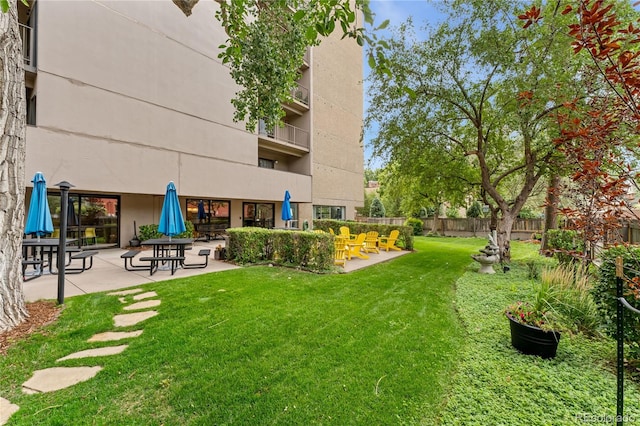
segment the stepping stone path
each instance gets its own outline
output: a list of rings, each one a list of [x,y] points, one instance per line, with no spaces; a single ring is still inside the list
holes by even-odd
[[[24,394],[32,394],[56,391],[93,378],[102,369],[101,365],[88,367],[54,367],[35,371],[32,377],[21,386]],[[125,327],[137,324],[157,315],[157,311],[150,310],[146,311],[141,310],[152,308],[160,305],[161,301],[153,298],[158,296],[156,292],[150,292],[140,293],[144,290],[139,288],[109,293],[107,295],[118,296],[123,305],[127,303],[127,296],[133,295],[132,299],[137,302],[123,307],[124,311],[142,311],[133,313],[114,315],[114,327]],[[122,353],[129,345],[124,344],[120,345],[88,349],[73,353],[59,359],[55,362],[62,362],[66,360],[116,355]],[[97,334],[88,339],[88,343],[116,341],[140,336],[144,330],[126,331],[109,331]],[[0,426],[4,425],[15,412],[19,410],[18,406],[3,398],[0,398]]]

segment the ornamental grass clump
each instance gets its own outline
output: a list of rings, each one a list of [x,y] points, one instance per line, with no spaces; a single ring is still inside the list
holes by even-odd
[[[591,293],[592,286],[589,274],[581,267],[566,264],[562,264],[556,267],[543,269],[539,282],[534,285],[533,302],[520,301],[506,308],[507,315],[522,324],[536,327],[548,331],[580,332],[591,335],[597,334],[600,324],[600,317]]]

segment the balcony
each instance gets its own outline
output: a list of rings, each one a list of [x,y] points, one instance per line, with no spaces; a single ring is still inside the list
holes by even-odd
[[[302,156],[309,152],[310,146],[309,132],[289,124],[285,123],[283,128],[278,126],[268,132],[265,123],[261,120],[259,124],[259,146],[265,148],[275,151],[297,156]]]
[[[23,24],[19,24],[20,29],[20,33],[22,41],[22,50],[24,59],[24,63],[25,69],[35,71],[35,57],[33,56],[35,51],[35,41],[33,37],[33,28]]]
[[[291,95],[294,100],[285,104],[284,103],[285,108],[297,114],[297,115],[301,115],[305,112],[309,111],[309,89],[299,84],[291,91]]]

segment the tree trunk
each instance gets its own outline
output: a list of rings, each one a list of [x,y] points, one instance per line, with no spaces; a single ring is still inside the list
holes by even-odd
[[[0,125],[3,131],[0,142],[0,233],[2,237],[0,241],[0,331],[12,328],[24,320],[28,315],[22,290],[21,263],[21,246],[24,227],[25,168],[25,156],[26,112],[22,46],[19,31],[16,5],[14,1],[7,13],[0,13]]]
[[[500,256],[501,262],[510,262],[510,241],[512,229],[516,216],[509,212],[503,212],[498,224],[497,234],[498,244],[500,248]]]
[[[553,174],[550,179],[549,186],[547,190],[547,200],[545,208],[545,221],[542,238],[541,247],[541,251],[545,252],[548,248],[546,235],[546,231],[552,229],[557,229],[557,214],[559,203],[559,190],[560,178],[557,174]]]

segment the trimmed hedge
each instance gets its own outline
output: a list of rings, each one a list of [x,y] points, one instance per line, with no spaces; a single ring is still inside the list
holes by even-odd
[[[413,233],[415,229],[411,226],[403,226],[349,221],[345,221],[326,219],[313,220],[313,229],[320,229],[328,232],[329,228],[333,229],[335,233],[339,233],[339,228],[342,226],[347,226],[352,234],[365,233],[369,231],[377,231],[381,235],[388,235],[392,230],[397,229],[400,233],[398,245],[402,247],[406,250],[413,250],[414,244]]]
[[[291,267],[296,267],[315,272],[325,272],[334,268],[334,237],[329,234],[319,234],[303,231],[276,230],[254,227],[243,227],[227,229],[228,236],[227,259],[240,264],[273,264]]]

